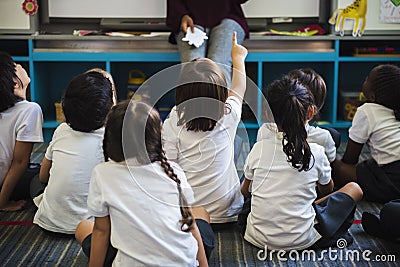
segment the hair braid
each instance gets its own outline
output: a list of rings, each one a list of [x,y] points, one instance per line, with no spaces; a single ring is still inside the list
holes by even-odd
[[[193,225],[193,217],[191,211],[189,207],[186,199],[183,193],[182,194],[181,182],[177,176],[173,169],[167,160],[167,159],[164,152],[162,150],[160,157],[160,159],[161,165],[165,172],[172,180],[176,182],[179,194],[179,201],[180,209],[182,217],[181,222],[181,230],[185,232],[189,232],[192,229]]]

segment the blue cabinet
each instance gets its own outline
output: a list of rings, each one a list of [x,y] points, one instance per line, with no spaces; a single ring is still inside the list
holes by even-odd
[[[327,98],[319,120],[322,125],[346,130],[352,122],[345,114],[344,105],[347,96],[356,95],[369,71],[378,64],[390,63],[400,65],[400,54],[383,51],[385,47],[400,48],[400,36],[366,36],[361,38],[330,36],[326,36],[302,38],[289,36],[268,36],[251,38],[244,43],[249,50],[246,64],[248,90],[246,92],[242,127],[246,129],[253,142],[256,132],[263,119],[265,106],[264,96],[266,85],[294,68],[312,68],[322,75],[326,82],[328,90]],[[49,141],[54,130],[57,126],[54,103],[60,100],[69,81],[76,75],[94,67],[102,68],[111,73],[115,80],[119,99],[126,99],[129,71],[139,69],[149,78],[160,71],[179,63],[179,55],[175,46],[168,44],[165,37],[154,40],[143,38],[116,38],[89,36],[91,37],[53,36],[0,36],[0,50],[8,52],[29,71],[31,79],[29,98],[41,105],[45,119],[44,130],[46,141]],[[161,107],[166,108],[173,106],[173,92],[169,92],[156,103]]]

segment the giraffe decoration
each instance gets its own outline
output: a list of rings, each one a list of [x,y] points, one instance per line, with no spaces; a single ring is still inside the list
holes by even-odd
[[[355,37],[358,36],[362,36],[365,29],[366,23],[367,4],[367,0],[355,0],[353,3],[344,8],[336,9],[329,21],[332,25],[336,23],[335,28],[335,32],[339,31],[341,36],[345,35],[344,34],[344,23],[346,19],[350,19],[354,20],[352,35]],[[361,21],[361,30],[360,27],[360,19]]]

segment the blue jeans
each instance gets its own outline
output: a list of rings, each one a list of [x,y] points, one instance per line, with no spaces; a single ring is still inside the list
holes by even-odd
[[[207,33],[208,39],[201,46],[197,48],[189,43],[181,40],[186,35],[181,31],[176,37],[177,43],[180,54],[181,62],[188,62],[194,59],[207,57],[217,63],[224,65],[225,66],[220,66],[224,73],[229,88],[231,83],[232,68],[231,70],[232,62],[231,53],[232,41],[231,43],[233,32],[237,31],[237,41],[240,45],[245,37],[245,33],[242,27],[235,21],[231,19],[223,19],[220,24],[210,29],[206,29],[198,25],[194,25]]]

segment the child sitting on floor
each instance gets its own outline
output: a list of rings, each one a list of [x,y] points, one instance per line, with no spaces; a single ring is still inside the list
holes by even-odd
[[[190,208],[193,198],[193,192],[187,181],[184,173],[180,167],[175,163],[168,161],[162,148],[161,139],[162,123],[157,111],[145,103],[138,101],[123,101],[112,108],[107,120],[104,141],[104,151],[107,162],[97,165],[93,171],[88,198],[89,213],[95,217],[94,223],[86,220],[80,223],[76,231],[76,238],[82,246],[84,252],[90,259],[90,266],[170,266],[197,266],[196,258],[200,266],[207,266],[207,259],[214,245],[214,235],[209,224],[209,215],[202,207]]]
[[[286,76],[283,79],[275,81],[267,88],[267,100],[275,120],[275,127],[262,129],[270,132],[263,134],[264,138],[254,145],[245,163],[245,179],[242,185],[242,192],[245,197],[251,197],[251,201],[245,203],[251,206],[248,216],[241,216],[239,223],[245,240],[258,247],[279,250],[299,250],[311,247],[322,247],[335,244],[338,237],[345,236],[348,228],[352,225],[356,202],[362,198],[362,192],[356,183],[349,183],[337,192],[316,201],[316,183],[321,194],[330,194],[333,189],[330,164],[321,145],[307,142],[306,124],[314,115],[314,98],[307,88],[296,80]],[[314,224],[316,218],[318,223]]]
[[[242,103],[246,89],[245,60],[247,49],[237,44],[235,33],[232,40],[232,57],[234,69],[232,79],[232,87],[228,93],[226,81],[222,71],[216,63],[206,58],[198,59],[183,65],[179,81],[179,85],[175,90],[175,106],[172,110],[169,118],[165,121],[162,136],[167,158],[176,162],[182,167],[195,194],[195,205],[202,206],[210,213],[211,223],[222,223],[235,222],[243,204],[243,199],[240,193],[240,182],[234,162],[233,144],[238,125],[241,119]]]
[[[400,198],[400,67],[393,65],[379,65],[371,70],[362,87],[363,93],[368,101],[358,108],[353,119],[352,124],[349,130],[349,138],[346,149],[342,159],[343,165],[342,170],[343,174],[335,178],[335,181],[338,185],[353,181],[357,182],[362,188],[365,200],[385,203]],[[359,157],[364,144],[368,145],[372,158],[359,163],[358,162]]]
[[[90,178],[93,168],[98,164],[104,161],[102,146],[104,131],[105,118],[113,104],[113,93],[111,81],[102,74],[96,71],[92,71],[77,76],[68,84],[62,104],[66,122],[58,126],[48,147],[40,171],[39,178],[41,183],[48,183],[42,195],[33,200],[38,207],[33,222],[47,231],[66,234],[74,234],[76,227],[80,221],[88,217],[87,198]]]
[[[19,64],[15,63],[11,56],[4,52],[0,52],[0,127],[1,131],[0,140],[0,211],[14,211],[21,210],[29,197],[29,187],[30,181],[24,178],[24,174],[30,162],[30,158],[34,143],[43,142],[42,126],[43,122],[42,110],[38,104],[26,100],[26,91],[30,82],[30,78],[24,68]]]

